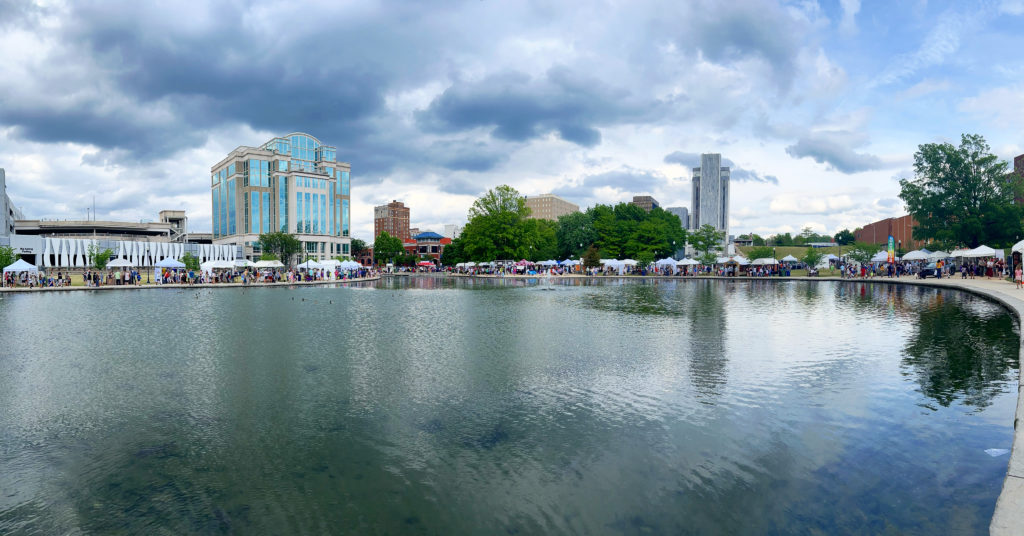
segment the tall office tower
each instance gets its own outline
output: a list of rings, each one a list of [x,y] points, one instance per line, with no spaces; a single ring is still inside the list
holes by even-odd
[[[243,244],[246,258],[258,258],[261,253],[258,242],[260,233],[289,232],[302,242],[305,256],[323,260],[350,253],[350,164],[336,161],[336,147],[324,145],[315,137],[302,133],[293,133],[287,136],[274,138],[258,147],[240,146],[211,168],[211,183],[214,244]]]
[[[729,167],[721,167],[721,154],[701,154],[701,166],[693,168],[691,211],[692,209],[691,228],[697,229],[706,224],[712,225],[715,229],[725,232],[726,242],[728,238],[729,187],[730,171]]]
[[[666,207],[664,210],[679,217],[681,224],[682,229],[689,229],[689,215],[687,207]]]
[[[397,237],[405,241],[411,239],[410,228],[410,209],[403,204],[405,203],[394,200],[390,203],[374,207],[374,240],[383,232],[387,232],[390,236]]]

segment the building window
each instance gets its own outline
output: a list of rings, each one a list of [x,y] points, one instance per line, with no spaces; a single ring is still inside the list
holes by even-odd
[[[236,209],[235,202],[236,198],[235,191],[235,180],[229,180],[228,183],[227,202],[228,206],[228,233],[226,234],[232,235],[236,234]]]
[[[342,199],[342,236],[349,236],[349,199]]]
[[[279,202],[278,212],[279,220],[279,226],[280,232],[288,232],[288,215],[287,204],[288,200],[287,193],[287,176],[278,176]]]
[[[304,233],[310,233],[312,228],[311,223],[310,211],[311,199],[311,193],[304,193]]]

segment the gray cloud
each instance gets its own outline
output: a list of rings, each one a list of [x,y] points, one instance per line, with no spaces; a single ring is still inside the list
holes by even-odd
[[[427,108],[417,113],[417,121],[422,128],[434,132],[455,132],[487,127],[494,138],[513,141],[528,141],[555,131],[564,140],[589,148],[600,143],[601,135],[596,126],[647,120],[655,117],[663,103],[636,97],[626,89],[610,87],[595,78],[578,73],[566,67],[554,67],[537,79],[520,72],[510,71],[489,76],[478,82],[454,84],[433,100]]]
[[[858,153],[853,150],[853,136],[846,132],[836,132],[832,133],[823,133],[802,137],[794,144],[786,148],[786,153],[795,158],[809,157],[820,163],[825,164],[831,169],[848,174],[882,168],[882,161],[876,156],[865,153]]]
[[[763,175],[755,171],[738,168],[730,168],[730,181],[768,183],[778,185],[779,181],[778,178],[772,175]]]
[[[689,153],[681,151],[676,151],[665,156],[663,160],[666,163],[673,163],[682,165],[688,167],[699,167],[700,163],[700,154],[696,153]]]

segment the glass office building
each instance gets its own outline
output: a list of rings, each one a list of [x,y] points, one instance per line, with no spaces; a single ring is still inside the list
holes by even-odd
[[[212,221],[214,244],[243,244],[246,257],[257,261],[261,253],[258,242],[259,234],[279,231],[293,234],[302,242],[306,258],[326,259],[350,254],[350,164],[337,161],[337,148],[322,144],[316,137],[302,133],[294,133],[287,136],[274,138],[258,147],[238,147],[211,169]]]

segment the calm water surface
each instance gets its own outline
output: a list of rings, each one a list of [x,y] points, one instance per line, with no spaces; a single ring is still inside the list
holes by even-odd
[[[420,278],[351,287],[84,292],[2,296],[0,303],[0,534],[183,534],[187,533],[518,534],[969,534],[986,532],[1009,458],[985,454],[986,448],[1010,449],[1016,392],[1018,326],[1007,312],[984,300],[955,292],[858,284],[685,281],[546,285]]]

